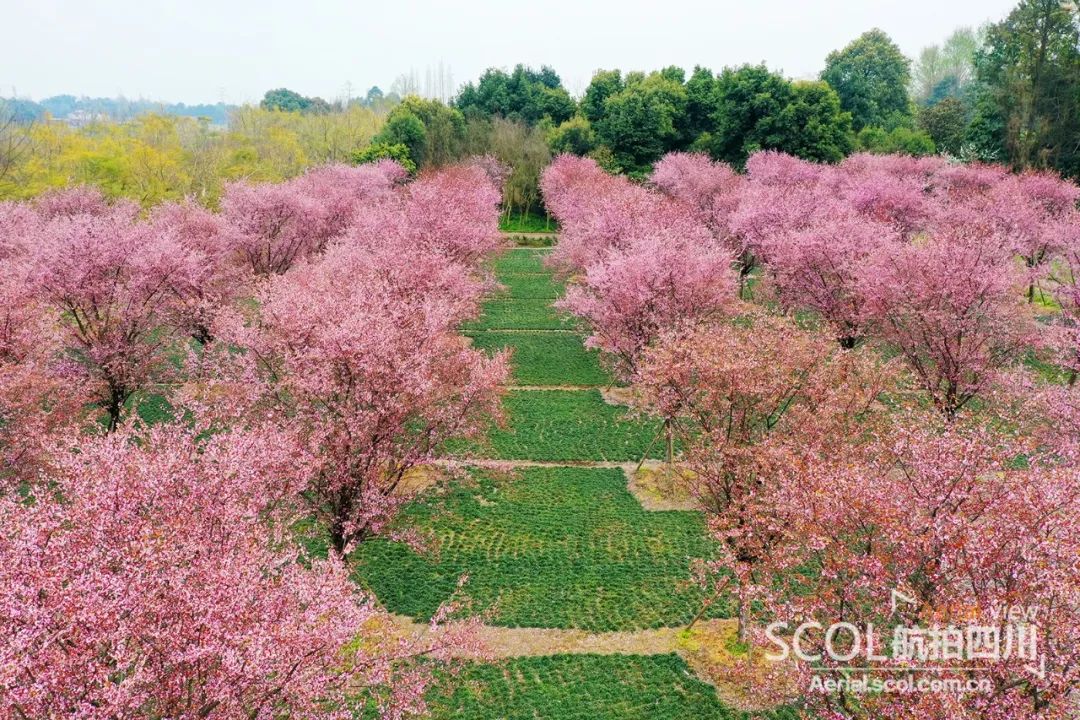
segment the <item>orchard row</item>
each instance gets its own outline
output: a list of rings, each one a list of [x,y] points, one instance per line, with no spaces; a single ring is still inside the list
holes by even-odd
[[[453,602],[436,612],[432,631],[422,642],[397,633],[391,617],[350,579],[343,555],[358,542],[385,531],[408,496],[398,487],[408,469],[431,458],[447,437],[475,437],[497,413],[507,358],[471,349],[456,327],[479,313],[480,299],[493,284],[484,263],[501,245],[497,224],[502,168],[484,159],[424,175],[410,183],[397,164],[324,167],[282,184],[228,186],[218,215],[189,204],[161,204],[145,218],[129,203],[107,204],[94,190],[74,189],[46,195],[34,203],[0,205],[0,549],[0,713],[7,717],[351,717],[361,705],[390,719],[421,710],[431,666],[411,658],[438,658],[473,647],[469,622],[448,622]]]
[[[741,675],[763,705],[797,701],[826,717],[1044,718],[1067,716],[1080,665],[1080,392],[1074,384],[1079,355],[1080,188],[1049,174],[1011,175],[1001,168],[895,156],[856,156],[832,167],[766,151],[750,157],[745,176],[697,155],[671,154],[660,161],[646,186],[606,174],[590,160],[560,156],[542,177],[545,200],[563,228],[551,260],[571,281],[561,306],[588,323],[590,344],[601,349],[644,409],[663,418],[673,447],[680,440],[689,490],[705,513],[720,549],[703,570],[703,581],[716,598],[733,593],[740,603],[740,637],[762,648],[767,623],[849,623],[859,628],[995,626],[1005,638],[1001,608],[1022,605],[1037,617],[1037,657],[1014,654],[949,663],[939,656],[887,659],[829,658],[824,632],[803,636],[804,652],[823,656],[818,664],[771,663],[750,651],[746,663],[722,667],[725,683]],[[993,693],[858,694],[807,692],[813,674],[858,664],[890,670],[937,664],[937,672],[992,680]],[[916,600],[892,613],[894,588]],[[1039,375],[1024,364],[1034,358],[1051,370]]]

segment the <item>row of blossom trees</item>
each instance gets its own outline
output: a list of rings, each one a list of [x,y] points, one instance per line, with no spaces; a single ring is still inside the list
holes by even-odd
[[[1066,717],[1080,673],[1080,474],[1077,371],[1077,254],[1080,250],[1080,188],[1049,174],[1011,175],[999,167],[951,165],[940,159],[858,156],[828,167],[768,151],[751,157],[744,176],[703,156],[675,154],[660,160],[647,187],[605,174],[589,160],[561,156],[542,179],[546,202],[564,229],[551,261],[571,279],[561,307],[583,318],[593,331],[587,342],[605,352],[620,379],[633,383],[639,402],[682,438],[688,482],[719,544],[704,581],[738,598],[741,639],[763,646],[766,623],[785,623],[779,634],[788,638],[801,622],[819,623],[801,642],[816,663],[750,663],[751,688],[763,703],[794,698],[824,717]],[[1009,607],[1023,607],[1037,638],[1037,658],[1016,651],[994,658],[907,657],[890,642],[912,628],[996,627],[1004,645]],[[990,680],[991,692],[888,693],[808,692],[810,677],[843,666],[895,671],[936,665],[935,676]],[[1022,361],[1030,353],[1061,369],[1060,385],[1028,373]],[[877,628],[876,649],[887,657],[868,659],[865,638],[869,627]],[[893,589],[916,600],[892,611]],[[823,629],[840,622],[851,623],[827,641]]]
[[[500,246],[497,224],[501,168],[481,161],[424,175],[408,184],[399,165],[325,166],[284,184],[231,184],[216,215],[188,203],[161,205],[143,217],[133,205],[107,203],[94,191],[79,188],[46,195],[34,203],[0,205],[0,627],[0,713],[5,717],[192,718],[354,717],[359,711],[394,718],[421,713],[432,664],[417,659],[476,649],[469,622],[449,621],[455,606],[441,608],[423,640],[400,633],[385,610],[351,581],[344,559],[350,548],[377,533],[404,533],[391,523],[406,498],[400,480],[411,467],[429,460],[446,438],[475,435],[497,416],[507,358],[470,349],[455,328],[478,312],[481,295],[492,285],[484,263]],[[141,422],[136,408],[151,396],[169,405],[170,419]],[[329,537],[329,553],[311,551]]]

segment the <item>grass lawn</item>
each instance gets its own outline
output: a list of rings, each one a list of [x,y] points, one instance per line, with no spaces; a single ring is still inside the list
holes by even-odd
[[[462,327],[466,330],[475,329],[574,329],[574,319],[556,311],[547,299],[493,299],[484,303],[483,314],[478,320],[467,323]]]
[[[694,677],[683,660],[674,654],[645,656],[629,655],[564,655],[516,659],[503,664],[469,664],[463,670],[452,692],[430,694],[429,698],[435,719],[464,718],[471,720],[550,720],[554,718],[582,720],[741,720],[748,715],[727,707],[718,700],[712,687]],[[785,715],[770,713],[769,718],[798,717],[793,711]]]
[[[507,347],[513,348],[512,365],[512,383],[522,385],[584,385],[603,386],[610,383],[610,376],[600,367],[597,350],[587,350],[579,336],[570,334],[495,332],[480,332],[472,334],[474,346],[491,352]]]
[[[544,251],[528,249],[510,249],[500,255],[493,263],[494,270],[500,276],[504,276],[509,273],[540,273],[551,274],[550,270],[545,267],[543,263],[549,252]]]
[[[488,443],[481,445],[450,443],[448,453],[466,456],[506,459],[526,459],[546,461],[639,461],[660,429],[658,422],[628,418],[626,407],[607,405],[598,390],[532,390],[508,392],[504,400],[504,407],[508,416],[508,427],[489,432]],[[664,444],[659,438],[648,453],[651,458],[663,458]]]
[[[564,286],[553,279],[549,273],[508,273],[500,276],[499,281],[505,288],[499,296],[516,299],[544,299],[550,301],[561,297],[564,292]]]
[[[499,226],[501,231],[510,233],[517,232],[527,233],[548,232],[556,232],[558,228],[557,222],[545,214],[511,212],[509,216],[505,215],[500,216]]]
[[[424,557],[401,543],[379,540],[367,541],[352,556],[357,575],[390,610],[426,620],[454,591],[459,575],[469,574],[464,591],[475,603],[474,611],[493,610],[488,623],[509,626],[571,628],[606,631],[686,624],[702,606],[703,594],[690,577],[691,560],[711,554],[701,514],[690,512],[648,512],[626,489],[626,477],[620,469],[564,468],[523,468],[513,474],[474,470],[475,481],[456,484],[446,494],[418,500],[405,512],[405,523],[432,532],[436,549]],[[717,602],[716,613],[728,610]]]

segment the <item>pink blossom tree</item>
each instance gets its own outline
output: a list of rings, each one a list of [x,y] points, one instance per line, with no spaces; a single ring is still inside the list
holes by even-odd
[[[1059,350],[1061,361],[1069,373],[1069,385],[1075,385],[1077,376],[1080,371],[1080,211],[1074,211],[1063,218],[1061,248],[1049,274],[1054,296],[1060,307],[1060,312],[1051,328],[1051,344]]]
[[[425,174],[396,193],[393,198],[358,215],[348,235],[350,241],[365,247],[383,246],[416,249],[426,252],[437,252],[454,262],[474,268],[504,245],[498,229],[498,210],[502,193],[482,167],[476,164],[447,167]]]
[[[775,241],[791,233],[810,229],[830,216],[828,211],[835,208],[835,192],[823,182],[822,176],[833,171],[828,168],[780,153],[769,151],[752,154],[747,163],[747,183],[742,193],[739,206],[730,216],[730,228],[740,247],[740,275],[744,282],[759,265],[769,262]]]
[[[862,276],[871,317],[879,324],[881,337],[901,352],[935,407],[947,418],[954,418],[974,397],[992,385],[999,371],[1016,361],[1032,337],[1030,318],[1021,306],[1020,281],[1009,252],[985,233],[979,220],[965,213],[955,214],[930,237],[916,243],[895,246],[883,253]]]
[[[328,251],[325,257],[265,282],[257,294],[258,314],[249,324],[237,315],[220,330],[223,341],[244,348],[246,396],[256,400],[258,413],[272,412],[308,449],[311,463],[304,469],[314,509],[323,517],[337,551],[346,551],[355,543],[385,529],[408,497],[398,489],[407,470],[431,459],[448,438],[477,436],[498,413],[501,386],[508,372],[505,354],[490,357],[469,347],[454,329],[461,320],[476,312],[482,285],[440,254],[389,248],[370,250],[346,241]]]
[[[726,238],[729,233],[729,216],[738,206],[745,179],[724,163],[716,162],[701,154],[683,153],[670,153],[657,162],[650,178],[651,183],[663,192],[678,200],[719,238]]]
[[[870,426],[870,410],[893,374],[871,355],[840,350],[823,335],[800,329],[788,319],[750,310],[735,320],[710,324],[685,332],[668,332],[657,346],[647,351],[635,383],[644,404],[671,421],[684,442],[690,491],[706,514],[711,533],[721,542],[719,553],[707,563],[715,598],[733,585],[739,600],[739,637],[745,642],[751,629],[751,604],[771,597],[774,576],[791,571],[801,560],[801,539],[792,532],[779,491],[778,477],[801,464],[817,448],[839,449],[858,421]]]
[[[547,261],[566,275],[578,274],[603,259],[609,250],[623,249],[649,230],[675,223],[694,222],[679,203],[664,200],[661,196],[629,182],[625,177],[614,177],[603,171],[593,160],[565,155],[556,159],[543,173],[541,185],[547,207],[559,221],[561,229],[559,241]]]
[[[167,203],[154,208],[149,219],[152,232],[174,239],[179,251],[190,255],[189,272],[169,285],[172,296],[170,324],[204,345],[212,340],[210,328],[217,313],[240,296],[247,284],[245,275],[234,259],[225,238],[223,224],[220,217],[191,202]]]
[[[41,224],[30,245],[34,295],[43,303],[61,329],[61,343],[75,377],[89,386],[88,395],[107,412],[109,430],[116,428],[132,395],[168,378],[173,368],[167,356],[178,337],[169,323],[177,288],[187,287],[198,270],[198,259],[171,234],[158,232],[149,224],[136,222],[124,209],[94,215],[84,214],[57,217]]]
[[[1080,197],[1080,187],[1051,173],[1030,172],[1021,175],[1009,176],[995,185],[987,196],[988,209],[997,224],[997,229],[1012,250],[1024,260],[1028,270],[1028,302],[1034,302],[1036,286],[1048,270],[1048,262],[1062,251],[1076,219],[1077,202]]]
[[[286,437],[264,428],[219,434],[199,443],[191,431],[162,426],[136,439],[126,431],[81,441],[76,453],[59,444],[54,448],[47,477],[30,502],[8,495],[0,497],[0,545],[5,561],[0,569],[0,687],[0,711],[7,717],[143,717],[350,718],[364,704],[384,718],[398,718],[422,712],[429,671],[409,659],[424,654],[439,658],[470,637],[459,629],[441,628],[421,642],[400,636],[388,615],[349,581],[347,568],[335,554],[325,559],[303,556],[292,534],[296,518],[292,481],[300,475],[304,459]]]
[[[901,247],[901,234],[891,225],[871,220],[836,207],[834,216],[805,229],[781,233],[768,242],[770,262],[768,268],[780,301],[787,309],[810,309],[817,313],[827,324],[843,348],[851,349],[864,340],[871,331],[873,318],[869,307],[863,279],[881,253]]]
[[[864,633],[876,628],[876,651],[888,656],[870,663],[864,652],[842,662],[823,653],[822,666],[850,665],[893,669],[936,666],[940,676],[990,680],[991,692],[887,693],[858,696],[842,693],[808,693],[804,696],[818,712],[845,714],[864,711],[872,716],[953,718],[964,717],[1037,718],[1066,716],[1078,670],[1076,555],[1080,478],[1075,467],[1032,460],[1026,469],[1017,469],[1014,458],[1025,446],[982,427],[941,426],[930,418],[915,416],[895,424],[856,454],[822,454],[780,477],[786,526],[799,536],[806,551],[804,563],[815,572],[783,576],[791,590],[769,608],[790,628],[811,618],[825,625],[847,621]],[[1018,638],[1012,637],[1013,654],[955,661],[939,656],[910,658],[890,653],[894,626],[961,628],[986,626],[998,628],[1004,649],[1010,629],[1002,608],[1023,606],[1037,638],[1038,658],[1017,654]],[[804,651],[813,654],[823,651],[823,633],[804,635]],[[913,605],[899,604],[894,614],[889,593],[897,588],[914,599]],[[821,669],[798,663],[795,667],[804,682]]]
[[[95,216],[118,214],[133,218],[138,212],[139,208],[134,202],[124,199],[110,203],[99,188],[88,186],[74,186],[66,188],[50,190],[44,193],[36,199],[33,205],[38,214],[44,219],[67,218],[86,215]]]
[[[925,229],[932,217],[934,208],[930,193],[933,175],[944,163],[939,159],[913,158],[894,155],[868,155],[862,154],[847,158],[840,166],[838,172],[831,174],[832,184],[850,208],[871,221],[889,226],[903,237],[908,238]]]
[[[317,169],[285,183],[254,185],[240,182],[227,185],[222,200],[222,217],[225,228],[225,239],[244,265],[257,275],[281,274],[302,259],[321,251],[329,241],[346,230],[360,207],[385,197],[404,179],[404,171],[397,163],[386,162],[357,167],[331,166]]]
[[[88,400],[80,387],[65,376],[60,365],[60,333],[42,303],[35,297],[30,276],[32,269],[25,253],[9,246],[7,252],[0,250],[0,351],[0,495],[21,483],[32,483],[39,468],[41,438],[63,428],[77,418],[79,406]],[[36,237],[32,232],[26,232],[25,239]],[[0,209],[0,227],[5,224]],[[0,234],[0,248],[5,245]],[[30,229],[28,223],[21,228]]]
[[[643,351],[666,329],[716,316],[735,302],[735,284],[730,253],[711,239],[702,226],[692,223],[681,223],[674,226],[658,226],[637,239],[624,251],[610,250],[603,260],[588,267],[583,277],[574,282],[556,306],[583,319],[591,331],[585,345],[600,349],[609,359],[617,375],[624,380],[632,379]]]

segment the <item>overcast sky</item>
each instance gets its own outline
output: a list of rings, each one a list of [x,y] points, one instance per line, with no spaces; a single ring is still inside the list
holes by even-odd
[[[331,99],[343,96],[350,85],[354,96],[377,84],[387,90],[396,76],[414,68],[422,84],[426,67],[445,63],[457,83],[475,79],[488,66],[510,67],[517,63],[553,65],[572,93],[581,93],[595,68],[653,69],[672,64],[690,68],[697,64],[715,68],[760,60],[794,78],[814,76],[821,68],[826,54],[874,26],[884,29],[910,57],[925,45],[940,42],[953,28],[1002,18],[1017,0],[788,0],[772,3],[749,0],[601,0],[493,0],[447,3],[430,0],[291,0],[1,0],[4,29],[0,50],[0,97],[12,94],[37,99],[57,94],[136,97],[192,103],[257,101],[265,90],[282,86]]]

